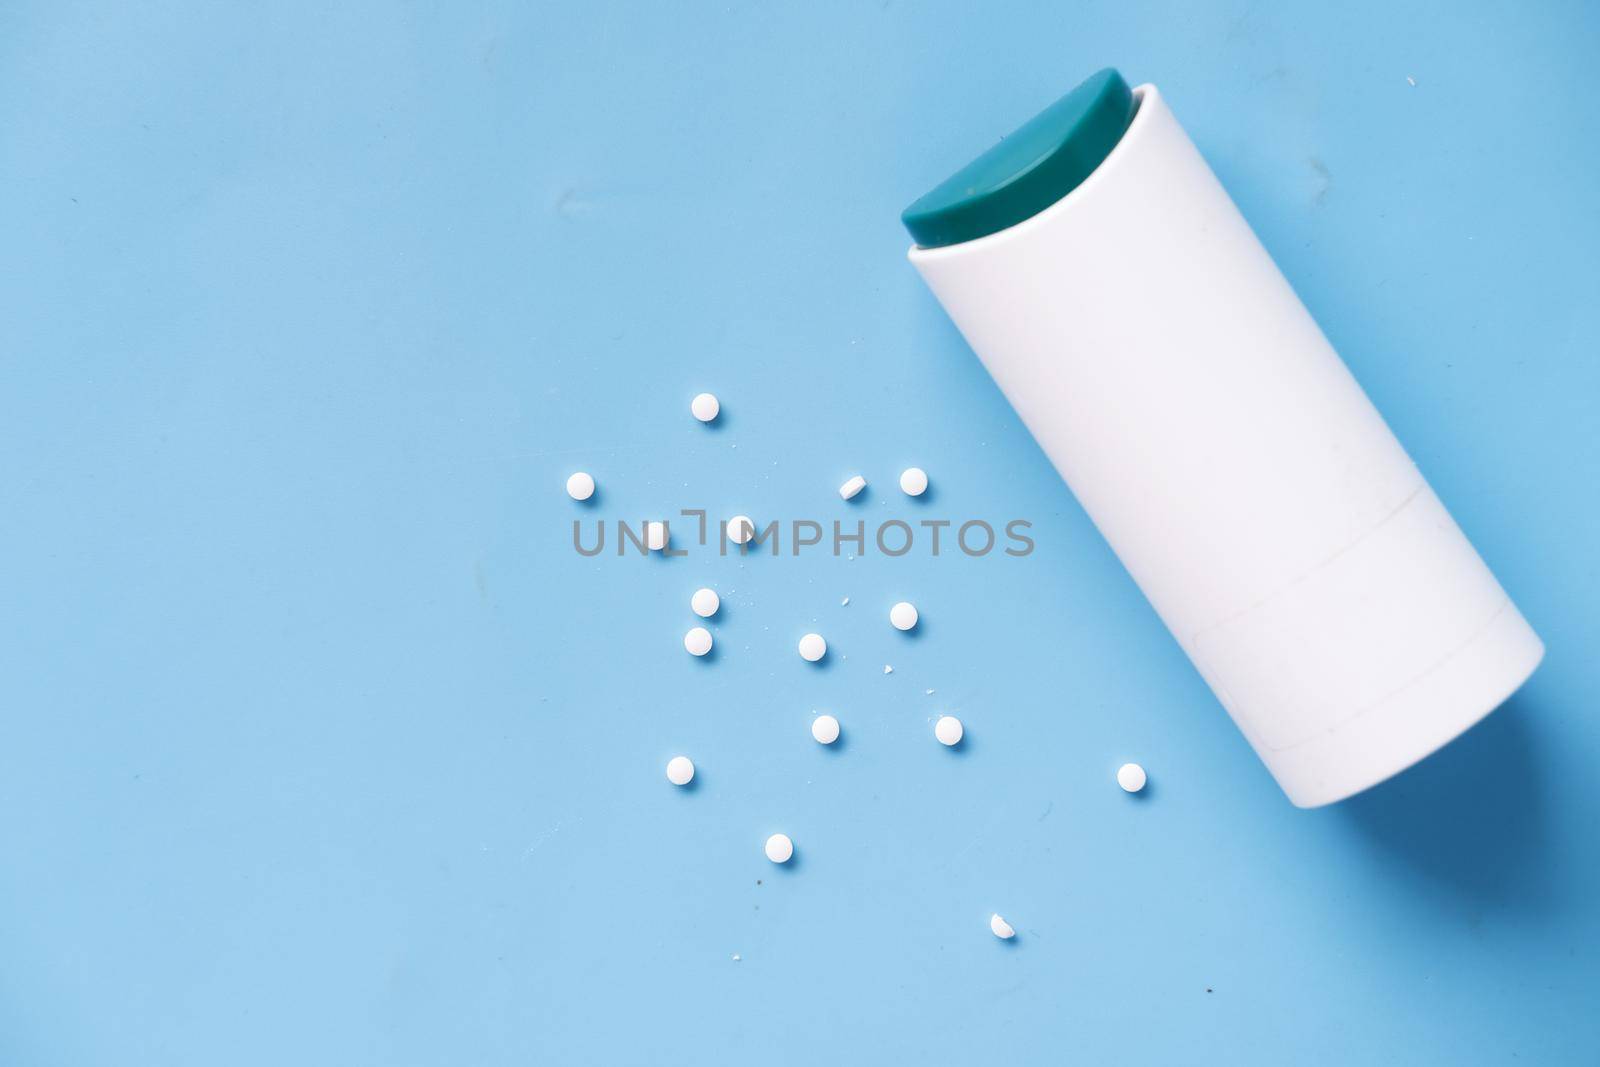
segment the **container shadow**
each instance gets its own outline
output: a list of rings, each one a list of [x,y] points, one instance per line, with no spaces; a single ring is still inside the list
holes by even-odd
[[[1537,751],[1527,697],[1519,693],[1462,736],[1402,774],[1337,806],[1336,810],[1354,832],[1387,863],[1414,871],[1431,892],[1451,892],[1473,905],[1532,910],[1553,903],[1557,895],[1553,875],[1554,860]]]

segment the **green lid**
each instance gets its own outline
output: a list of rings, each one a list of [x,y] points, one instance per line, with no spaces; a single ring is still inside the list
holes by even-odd
[[[1132,119],[1136,105],[1129,86],[1114,68],[1100,70],[1005,139],[907,208],[901,218],[917,245],[925,248],[944,247],[992,234],[1032,217],[1080,185],[1116,146]]]

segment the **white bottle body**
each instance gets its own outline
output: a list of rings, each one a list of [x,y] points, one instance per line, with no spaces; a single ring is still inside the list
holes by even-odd
[[[961,244],[909,252],[912,261],[1138,584],[1293,802],[1303,807],[1333,802],[1384,779],[1438,748],[1503,702],[1537,666],[1544,647],[1438,500],[1252,232],[1153,86],[1141,86],[1135,118],[1117,146],[1085,182],[1039,214],[1000,232]]]

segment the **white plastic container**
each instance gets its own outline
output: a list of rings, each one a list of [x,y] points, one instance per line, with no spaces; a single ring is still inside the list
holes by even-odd
[[[1389,777],[1443,745],[1503,702],[1535,670],[1543,646],[1440,502],[1293,292],[1156,90],[1147,84],[1132,91],[1134,115],[1108,155],[1058,201],[999,231],[938,247],[913,247],[908,255],[1116,553],[1293,803],[1306,808],[1337,801]]]

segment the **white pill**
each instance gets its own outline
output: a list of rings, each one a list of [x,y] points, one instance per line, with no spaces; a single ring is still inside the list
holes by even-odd
[[[780,833],[771,835],[766,841],[764,847],[765,855],[771,862],[779,864],[788,862],[792,856],[794,851],[793,841],[786,835]]]
[[[852,477],[839,487],[839,494],[843,500],[849,500],[859,494],[865,487],[867,483],[864,477],[858,475]]]
[[[822,659],[827,650],[826,642],[822,636],[815,633],[808,633],[801,638],[798,644],[798,651],[802,658],[809,662],[816,662]]]
[[[962,740],[964,733],[963,725],[957,717],[947,715],[938,719],[934,729],[935,735],[939,742],[947,746],[954,746]]]
[[[691,402],[691,412],[696,419],[704,423],[708,423],[716,419],[720,411],[720,402],[716,396],[706,391],[695,396]]]
[[[1136,793],[1142,790],[1147,782],[1147,776],[1145,770],[1139,765],[1135,763],[1126,763],[1119,768],[1116,775],[1119,786],[1128,793]]]
[[[720,607],[720,597],[712,588],[701,588],[694,593],[691,599],[691,608],[694,613],[703,618],[709,618],[717,614]]]
[[[919,616],[916,607],[909,602],[899,602],[892,607],[889,616],[892,626],[900,631],[908,631],[914,628],[917,624]]]
[[[753,520],[743,515],[738,515],[728,521],[726,527],[728,540],[735,544],[743,545],[752,539],[754,532]]]
[[[656,551],[662,551],[668,544],[668,528],[666,522],[655,520],[645,522],[645,538],[647,550]]]
[[[694,765],[688,757],[680,755],[672,758],[667,764],[666,773],[667,779],[673,784],[679,786],[687,785],[693,778],[695,773]]]
[[[709,631],[702,627],[694,627],[687,632],[684,638],[684,648],[691,654],[698,657],[706,655],[711,649],[713,643],[712,636]]]
[[[912,467],[902,472],[899,481],[900,486],[903,492],[911,496],[920,496],[925,492],[928,486],[928,477],[925,471],[920,468]]]
[[[827,714],[823,714],[814,719],[811,726],[811,732],[814,739],[820,744],[831,745],[837,740],[840,734],[840,724],[834,716]]]
[[[595,482],[591,475],[585,472],[576,472],[567,479],[566,490],[572,499],[578,501],[588,500],[593,494],[595,490]]]
[[[997,914],[992,914],[990,921],[990,929],[996,937],[1005,940],[1012,939],[1015,935],[1015,930],[1004,918]]]

